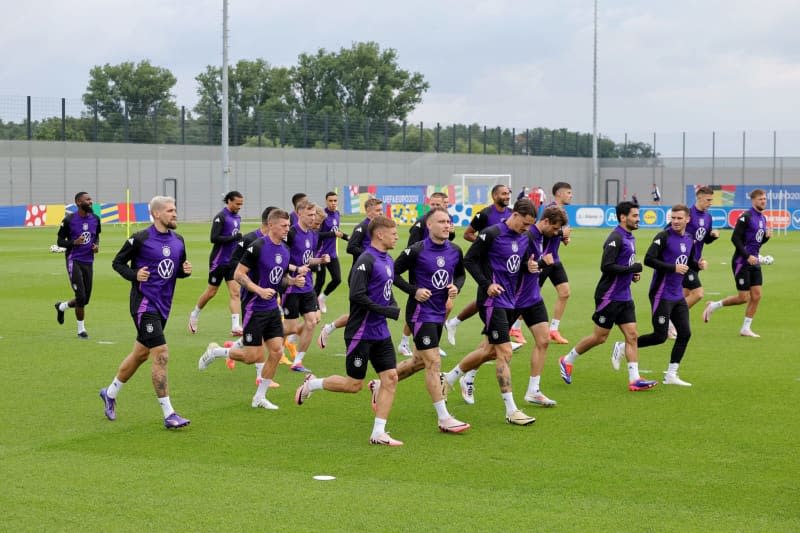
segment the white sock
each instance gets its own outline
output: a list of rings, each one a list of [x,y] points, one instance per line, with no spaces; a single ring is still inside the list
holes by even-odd
[[[294,359],[293,364],[295,365],[299,365],[302,363],[305,353],[306,352],[300,352],[298,351]]]
[[[403,334],[401,338],[401,344],[408,345],[410,341],[410,336],[408,335]]]
[[[288,343],[296,344],[297,342],[297,335],[295,334],[290,334],[286,339]]]
[[[377,437],[384,433],[385,433],[385,427],[387,422],[385,419],[381,419],[376,417],[374,420],[374,424],[372,432],[372,437]]]
[[[162,398],[158,398],[159,403],[162,409],[163,417],[166,418],[170,415],[175,412],[171,404],[169,396],[167,396]]]
[[[240,315],[238,314],[231,314],[231,328],[232,330],[236,330],[241,329],[240,322]]]
[[[63,312],[64,311],[66,311],[69,307],[68,302],[63,302],[59,303],[59,310]]]
[[[328,328],[329,332],[335,331],[336,327],[335,323],[331,323],[327,325],[324,327]]]
[[[718,301],[712,301],[711,304],[711,309],[714,310],[721,308],[723,305],[722,300]]]
[[[517,319],[512,326],[511,330],[512,329],[521,329],[521,321],[518,319]]]
[[[262,378],[262,372],[265,365],[265,363],[256,363],[254,364],[256,371],[256,378],[259,382]]]
[[[744,330],[748,330],[752,327],[751,326],[753,319],[751,318],[745,317],[744,320],[742,328]]]
[[[244,346],[241,338],[240,338],[236,340],[231,347],[232,348],[241,348]]]
[[[453,385],[464,373],[457,364],[453,369],[445,374],[445,379],[447,380],[448,384]]]
[[[212,356],[215,358],[219,358],[228,357],[229,353],[229,348],[218,347],[212,350]]]
[[[449,418],[450,416],[446,406],[446,402],[444,400],[440,400],[440,401],[432,403],[435,409],[439,420],[443,420]]]
[[[540,393],[540,380],[541,376],[531,376],[529,379],[528,393],[533,394]]]
[[[312,391],[323,390],[324,386],[323,387],[324,378],[316,378],[309,381],[309,390]]]
[[[670,374],[677,374],[679,366],[679,363],[670,363],[668,366],[667,373]]]
[[[115,377],[112,382],[107,388],[107,396],[112,399],[115,399],[123,386],[124,382],[119,381],[117,377]]]
[[[458,317],[453,317],[455,318],[450,319],[447,321],[449,325],[454,326],[460,325],[461,321]]]
[[[324,293],[320,293],[320,295],[318,297],[319,300],[324,302],[326,299],[326,295]]]
[[[567,363],[574,364],[580,354],[578,354],[574,347],[569,352],[565,357],[565,360]]]
[[[77,323],[78,333],[85,331],[85,325],[83,320],[78,320]]]
[[[202,310],[197,306],[195,306],[191,313],[192,315],[196,317],[200,314]]]
[[[263,378],[258,382],[257,390],[255,394],[255,398],[265,398],[270,385],[272,380],[267,378]]]
[[[476,368],[465,373],[464,376],[465,381],[470,383],[474,383],[475,378],[477,374],[478,369]]]
[[[560,324],[560,320],[556,319],[552,319],[551,321],[550,328],[551,331],[558,331],[559,326]]]
[[[634,381],[640,379],[640,376],[638,366],[638,362],[629,362],[627,365],[629,376],[629,381]]]
[[[506,410],[506,415],[509,416],[518,410],[513,397],[513,393],[510,392],[506,393],[501,393],[502,398],[505,404]]]

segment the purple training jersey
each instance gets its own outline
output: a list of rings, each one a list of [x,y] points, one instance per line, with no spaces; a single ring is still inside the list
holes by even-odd
[[[287,236],[287,243],[290,253],[290,263],[298,267],[305,265],[309,265],[310,261],[314,255],[314,251],[317,247],[318,233],[312,229],[304,230],[298,225],[291,227]],[[307,293],[313,291],[313,282],[311,270],[305,275],[306,281],[303,287],[292,286],[287,289],[286,294],[301,293]]]
[[[290,263],[290,252],[283,242],[276,244],[267,236],[256,240],[245,250],[240,263],[249,269],[248,275],[252,281],[261,287],[271,289],[280,292],[282,282]],[[243,288],[241,302],[246,321],[254,312],[263,311],[270,311],[278,308],[277,296],[267,300],[262,298],[258,295]]]
[[[693,236],[686,232],[682,235],[677,234],[672,228],[668,228],[655,236],[645,256],[645,264],[650,267],[655,268],[649,291],[649,295],[654,311],[658,306],[661,300],[672,301],[679,301],[684,299],[683,290],[684,275],[675,272],[675,265],[684,264],[695,270],[699,267],[694,259],[693,248],[695,242]]]
[[[528,258],[533,258],[538,264],[545,253],[544,248],[545,237],[539,230],[534,223],[526,234],[529,238],[527,254],[523,256],[523,263],[521,267],[520,282],[517,292],[516,303],[516,309],[524,309],[532,306],[542,301],[539,283],[540,272],[531,273],[527,267],[527,262]]]
[[[636,263],[635,250],[635,238],[632,233],[618,225],[609,235],[603,246],[603,255],[601,261],[601,270],[602,274],[595,291],[595,299],[598,303],[598,310],[603,308],[611,301],[632,301],[631,286],[634,274],[641,271],[641,265]]]
[[[387,317],[396,319],[399,315],[399,310],[393,296],[394,262],[389,254],[378,250],[370,245],[361,255],[354,264],[350,274],[350,315],[343,335],[349,340],[348,352],[352,350],[360,340],[383,340],[391,337],[387,322]]]
[[[477,302],[480,306],[514,309],[516,305],[516,293],[520,269],[527,258],[528,238],[525,233],[520,234],[510,229],[506,223],[501,223],[489,227],[478,235],[465,256],[465,267],[478,284]],[[501,294],[491,297],[487,294],[488,287],[494,283],[499,285],[504,289]]]
[[[58,232],[57,244],[67,250],[65,256],[69,269],[72,261],[77,261],[85,263],[94,263],[93,243],[99,245],[99,240],[101,229],[100,218],[94,213],[89,213],[83,217],[79,211],[65,215]],[[72,243],[82,235],[85,243],[78,245]]]
[[[325,208],[326,217],[323,221],[319,229],[319,234],[332,232],[335,234],[330,237],[320,237],[318,243],[317,250],[315,256],[320,257],[327,253],[332,259],[337,257],[335,232],[339,231],[340,221],[340,214],[338,210],[332,211]]]
[[[209,259],[209,270],[212,271],[221,265],[228,265],[232,255],[241,236],[240,231],[240,224],[241,220],[240,215],[232,213],[226,206],[213,219],[210,236],[210,240],[213,244],[212,250]]]

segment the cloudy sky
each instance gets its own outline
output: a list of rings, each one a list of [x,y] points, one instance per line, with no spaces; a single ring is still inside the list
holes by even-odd
[[[273,65],[292,66],[301,52],[348,47],[355,41],[374,41],[397,50],[401,67],[422,73],[432,86],[411,119],[428,123],[469,122],[522,129],[539,126],[592,131],[593,0],[528,1],[410,0],[395,2],[344,0],[230,0],[230,60],[263,58]],[[800,140],[797,97],[800,90],[800,3],[795,0],[599,0],[598,130],[617,139],[626,131],[631,137],[651,139],[657,131],[659,151],[670,151],[686,130],[691,151],[701,153],[711,147],[711,132],[716,130],[717,154],[741,152],[741,131],[746,131],[752,152],[772,153],[772,130],[779,130],[778,152],[798,155],[789,140]],[[0,22],[0,107],[14,95],[81,98],[91,66],[146,59],[173,72],[179,80],[174,92],[179,104],[190,106],[196,101],[196,76],[209,64],[221,64],[222,0],[29,0],[5,4]]]

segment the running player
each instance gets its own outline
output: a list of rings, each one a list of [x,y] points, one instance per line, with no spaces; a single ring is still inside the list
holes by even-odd
[[[541,288],[547,279],[551,281],[557,293],[557,299],[553,309],[553,318],[550,323],[549,332],[550,340],[557,344],[569,344],[568,340],[561,336],[559,328],[570,294],[570,287],[566,271],[559,257],[559,248],[561,243],[568,245],[570,241],[571,229],[568,224],[564,224],[560,233],[545,239],[545,254],[551,254],[554,260],[552,264],[545,266],[539,277],[539,283]],[[554,201],[547,206],[555,205],[565,211],[565,206],[571,203],[573,194],[571,184],[564,182],[558,182],[553,185],[552,189]]]
[[[327,312],[326,298],[341,284],[341,268],[337,252],[336,238],[347,240],[348,236],[340,230],[340,213],[338,209],[338,196],[335,192],[331,191],[326,194],[325,217],[320,226],[318,247],[315,256],[320,257],[326,253],[330,258],[330,262],[321,266],[315,281],[314,290],[318,298],[318,307],[323,314]],[[331,274],[331,281],[325,286],[326,270]]]

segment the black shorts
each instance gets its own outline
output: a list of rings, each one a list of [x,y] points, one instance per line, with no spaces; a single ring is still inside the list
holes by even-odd
[[[283,323],[281,317],[281,311],[277,308],[269,311],[258,311],[251,313],[245,313],[243,323],[243,346],[260,346],[266,341],[273,338],[284,336]]]
[[[563,283],[567,283],[568,279],[566,271],[562,263],[558,262],[546,267],[541,270],[539,277],[539,286],[542,287],[547,279],[549,278],[554,287]]]
[[[611,329],[615,323],[619,325],[636,322],[636,316],[635,305],[633,301],[612,301],[601,308],[602,300],[596,300],[596,310],[592,316],[592,319],[596,325],[604,329]]]
[[[443,325],[442,323],[426,322],[418,322],[411,325],[414,343],[418,350],[429,350],[439,347]]]
[[[763,282],[761,267],[757,265],[753,266],[748,264],[742,265],[737,273],[736,269],[736,265],[735,262],[732,266],[737,291],[749,291],[752,286],[761,286]]]
[[[223,280],[226,282],[233,280],[233,275],[236,268],[231,268],[231,266],[227,263],[220,265],[209,273],[208,280],[208,284],[213,286],[218,287],[222,284]]]
[[[414,317],[415,314],[419,308],[420,303],[414,297],[409,298],[405,308],[405,320],[409,327],[413,329],[415,323],[420,321]],[[441,308],[441,319],[442,325],[446,319],[446,310]]]
[[[361,340],[345,339],[345,343],[347,347],[346,362],[346,373],[348,377],[359,380],[363,380],[366,376],[367,366],[367,362],[370,362],[377,373],[396,368],[396,355],[391,338],[380,340]]]
[[[546,306],[543,300],[540,300],[539,302],[524,308],[516,309],[516,315],[521,316],[528,328],[536,324],[545,322],[549,322],[549,320]]]
[[[313,291],[300,293],[290,293],[283,296],[283,311],[285,319],[296,319],[301,316],[318,310],[318,304],[316,295]]]
[[[484,324],[482,334],[486,335],[487,339],[490,344],[502,344],[510,342],[509,330],[511,325],[515,320],[517,316],[514,309],[497,308],[491,307],[479,306],[479,315]]]
[[[155,313],[145,312],[137,319],[137,315],[132,317],[137,328],[137,335],[136,340],[149,349],[151,349],[166,344],[166,340],[163,331],[166,324],[166,319],[163,319],[159,314]]]
[[[93,270],[93,263],[89,263],[76,261],[67,261],[67,269],[70,280],[70,284],[75,296],[75,307],[84,307],[88,304],[91,297],[92,290]]]
[[[702,284],[698,272],[690,269],[684,276],[682,283],[683,288],[691,291],[702,287]]]

